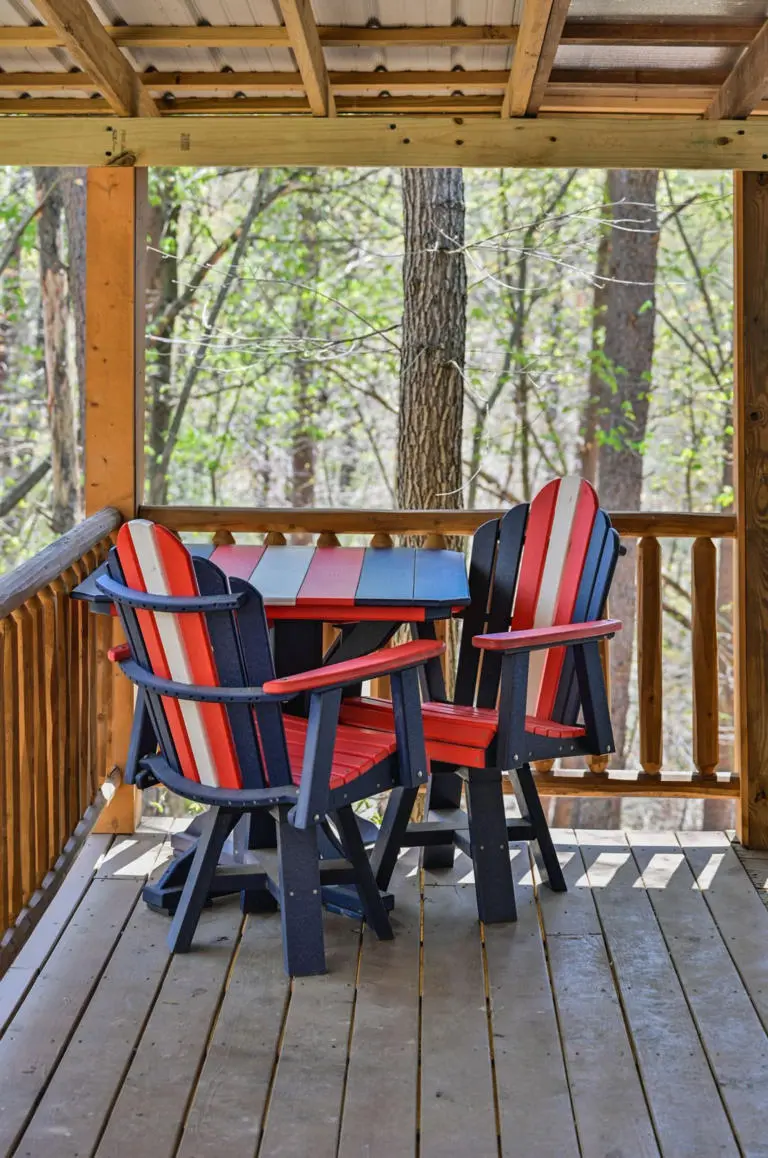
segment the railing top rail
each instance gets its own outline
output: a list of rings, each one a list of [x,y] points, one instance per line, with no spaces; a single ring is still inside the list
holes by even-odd
[[[224,528],[234,532],[265,532],[270,531],[316,533],[331,531],[338,533],[437,533],[471,536],[482,523],[502,515],[502,510],[359,510],[335,508],[268,508],[165,506],[143,506],[139,514],[176,531],[203,532]],[[612,512],[611,517],[620,535],[632,538],[648,536],[678,538],[730,538],[736,535],[736,518],[734,514],[670,512]]]
[[[0,578],[0,618],[9,615],[57,577],[120,525],[122,518],[120,513],[116,508],[108,507],[97,512],[60,537],[33,557]]]

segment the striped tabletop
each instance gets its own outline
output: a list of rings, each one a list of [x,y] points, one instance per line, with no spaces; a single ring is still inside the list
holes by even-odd
[[[460,552],[410,547],[378,548],[347,547],[211,545],[189,544],[191,554],[208,557],[228,575],[248,580],[262,594],[270,619],[332,617],[337,620],[397,618],[406,621],[446,616],[470,603],[465,560]],[[74,590],[73,596],[99,603],[107,601],[96,586],[96,571]]]

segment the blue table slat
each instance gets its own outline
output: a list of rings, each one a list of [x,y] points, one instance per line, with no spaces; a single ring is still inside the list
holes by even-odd
[[[415,562],[416,552],[415,548],[367,548],[355,596],[355,603],[361,605],[384,605],[413,602],[414,596]]]
[[[469,594],[465,560],[462,555],[454,551],[423,549],[416,553],[415,570],[414,599],[417,604],[454,604],[469,598]]]
[[[192,543],[186,545],[191,555],[206,558],[210,558],[216,548],[214,544],[202,543]]]
[[[315,550],[315,546],[285,546],[269,546],[258,563],[249,581],[261,594],[265,602],[276,605],[294,605],[312,560]]]

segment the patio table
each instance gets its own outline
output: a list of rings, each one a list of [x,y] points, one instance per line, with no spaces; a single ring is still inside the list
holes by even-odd
[[[191,554],[209,558],[229,576],[248,580],[261,592],[272,631],[276,674],[282,677],[330,662],[340,662],[366,655],[385,645],[402,625],[410,623],[417,638],[435,638],[435,622],[459,614],[470,602],[465,559],[461,553],[442,549],[403,547],[323,547],[291,545],[268,546],[188,544]],[[173,839],[175,851],[181,855],[156,884],[146,886],[143,899],[153,907],[171,909],[179,890],[181,856],[191,856],[197,826],[193,820],[188,828]],[[139,691],[126,766],[126,780],[131,783],[143,756],[155,751],[155,737]],[[95,613],[111,613],[111,601],[96,585],[105,563],[72,591],[72,598],[87,600]],[[426,672],[429,700],[446,699],[440,661],[431,661]],[[329,906],[347,912],[355,912],[355,898],[334,888],[326,890]],[[327,622],[341,628],[330,648],[323,650],[323,625]],[[375,839],[374,825],[360,821],[366,839]],[[288,710],[303,714],[302,696]],[[350,688],[347,694],[359,694],[359,689]],[[328,855],[338,856],[338,850],[328,850]]]

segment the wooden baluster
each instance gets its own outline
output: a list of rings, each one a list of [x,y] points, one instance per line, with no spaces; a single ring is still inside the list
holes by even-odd
[[[43,634],[43,607],[37,595],[29,599],[26,605],[29,613],[31,630],[30,641],[31,651],[29,662],[33,700],[33,728],[31,736],[31,752],[34,796],[35,851],[36,888],[52,865],[49,854],[49,801],[50,787],[46,762],[45,735],[45,700]]]
[[[111,769],[108,765],[108,755],[110,747],[110,725],[112,709],[112,699],[113,677],[112,666],[108,658],[108,651],[112,645],[113,625],[111,616],[94,615],[91,630],[95,637],[95,649],[97,666],[96,687],[96,761],[95,769],[97,789]]]
[[[56,789],[56,809],[58,816],[58,827],[61,849],[72,830],[69,824],[68,786],[73,773],[69,760],[69,724],[68,715],[70,672],[68,666],[68,638],[69,624],[67,588],[64,579],[60,576],[50,586],[54,602],[55,624],[55,672],[54,689],[56,698],[55,717],[58,723],[55,739],[57,776]]]
[[[70,662],[75,693],[72,726],[76,734],[76,758],[73,765],[74,769],[73,786],[77,795],[74,800],[75,824],[87,806],[88,784],[88,734],[89,684],[87,676],[87,636],[89,611],[87,604],[79,600],[71,600],[71,645]],[[83,560],[78,560],[72,567],[74,587],[84,579],[87,572]]]
[[[85,773],[85,796],[84,811],[92,800],[98,787],[97,756],[97,662],[96,635],[93,615],[88,608],[84,619],[86,646],[86,666],[87,704],[86,729],[88,758]],[[86,574],[90,574],[99,564],[95,551],[88,551],[84,557]]]
[[[0,907],[6,910],[7,918],[1,927],[6,928],[20,911],[23,903],[23,892],[21,858],[22,833],[21,826],[19,739],[20,717],[20,699],[18,687],[17,634],[14,619],[9,616],[0,620],[0,639],[2,667],[2,690],[3,732],[2,742],[3,770],[2,784],[3,790],[1,823],[5,831],[4,871],[0,886],[3,896]]]
[[[286,545],[286,537],[281,531],[269,531],[265,534],[264,541],[264,545],[269,546],[279,546]]]
[[[32,670],[32,625],[29,611],[25,604],[12,613],[16,634],[18,728],[16,732],[19,775],[19,804],[17,829],[21,850],[22,903],[27,903],[36,887],[35,860],[34,775],[34,751],[33,738],[36,710]]]
[[[446,549],[447,545],[446,538],[442,533],[430,532],[425,539],[424,545],[425,549]]]
[[[371,537],[370,546],[373,548],[393,548],[393,540],[391,534],[384,532],[377,532]]]
[[[662,718],[662,612],[661,589],[661,552],[658,538],[646,537],[640,540],[638,547],[638,618],[637,622],[639,690],[638,696],[640,741],[640,763],[646,773],[658,774],[662,764],[663,739]]]
[[[234,545],[236,541],[234,536],[230,530],[222,527],[216,530],[212,537],[212,541],[215,546],[223,546]]]
[[[44,716],[44,747],[47,782],[48,828],[48,854],[50,865],[54,863],[68,835],[64,830],[60,796],[63,770],[60,764],[59,739],[62,729],[62,722],[58,714],[59,705],[58,694],[56,602],[54,592],[50,585],[39,592],[41,613],[43,665],[42,674],[42,708]]]
[[[710,538],[697,538],[692,546],[692,657],[693,679],[693,756],[695,768],[703,775],[714,776],[719,760],[719,679],[717,621],[717,551]]]

